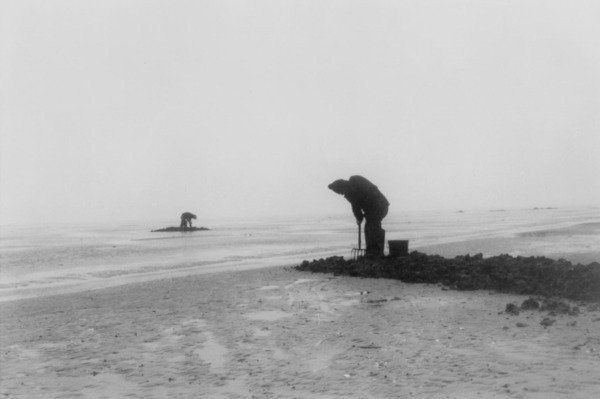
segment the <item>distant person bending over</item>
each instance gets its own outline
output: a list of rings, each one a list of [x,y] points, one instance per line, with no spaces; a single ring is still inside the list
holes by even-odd
[[[187,228],[188,223],[191,230],[192,226],[192,219],[196,219],[196,215],[193,214],[189,212],[186,212],[181,215],[181,221],[180,228],[184,229]]]
[[[385,232],[381,226],[382,219],[387,215],[389,203],[385,197],[373,183],[361,176],[351,176],[348,180],[339,179],[330,184],[328,188],[337,193],[344,196],[351,204],[353,213],[359,226],[361,225],[363,218],[366,220],[364,230],[366,245],[366,256],[384,256]]]

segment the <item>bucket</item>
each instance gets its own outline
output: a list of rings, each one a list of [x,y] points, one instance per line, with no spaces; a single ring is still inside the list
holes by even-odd
[[[408,245],[409,241],[407,240],[388,240],[389,252],[389,256],[392,257],[396,257],[407,256],[408,254]]]

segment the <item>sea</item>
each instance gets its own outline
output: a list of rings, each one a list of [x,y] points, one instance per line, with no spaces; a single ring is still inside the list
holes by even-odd
[[[251,269],[277,265],[290,266],[309,260],[333,256],[349,257],[353,248],[358,247],[358,230],[352,214],[331,216],[304,216],[252,219],[198,219],[196,225],[207,227],[207,231],[186,232],[154,232],[150,230],[176,225],[173,221],[155,221],[131,223],[62,224],[48,225],[0,225],[0,302],[40,296],[83,291],[153,280],[198,274]],[[409,249],[450,257],[459,255],[482,253],[485,257],[503,254],[518,256],[543,256],[566,259],[574,263],[600,262],[600,207],[431,211],[408,211],[388,215],[383,222],[387,240],[409,240]]]

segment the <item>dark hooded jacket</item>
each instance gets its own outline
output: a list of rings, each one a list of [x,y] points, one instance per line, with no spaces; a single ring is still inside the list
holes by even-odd
[[[193,214],[189,212],[186,212],[181,215],[181,219],[184,220],[182,219],[188,220],[188,221],[192,219],[196,219],[196,215]]]
[[[363,213],[366,218],[377,218],[381,219],[387,215],[389,203],[383,194],[379,191],[378,187],[362,176],[356,175],[349,178],[346,193],[342,194],[351,204],[353,213],[358,221],[363,221]]]

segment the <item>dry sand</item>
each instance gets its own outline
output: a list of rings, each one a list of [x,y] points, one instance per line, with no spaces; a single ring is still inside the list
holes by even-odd
[[[23,300],[0,304],[1,328],[1,393],[6,397],[41,398],[103,397],[260,398],[385,398],[406,397],[431,398],[505,397],[516,398],[600,398],[600,312],[584,308],[579,316],[556,315],[554,324],[546,328],[539,323],[548,313],[530,310],[513,317],[502,312],[508,302],[519,304],[527,297],[478,291],[472,292],[447,291],[432,285],[409,285],[398,281],[343,277],[299,272],[282,268],[268,268],[259,270],[202,275],[135,284],[82,293]]]

